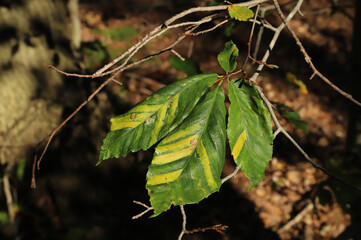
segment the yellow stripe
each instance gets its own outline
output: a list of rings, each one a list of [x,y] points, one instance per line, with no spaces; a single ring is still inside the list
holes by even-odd
[[[170,144],[159,146],[156,148],[156,152],[160,154],[160,153],[167,152],[172,152],[180,150],[195,144],[196,143],[198,139],[198,135],[194,135],[196,136],[190,136],[186,138],[176,142]]]
[[[135,107],[129,112],[123,115],[111,119],[111,131],[118,130],[125,128],[134,128],[141,124],[158,110],[162,107],[162,103],[158,105],[140,105]]]
[[[214,179],[211,169],[210,165],[210,161],[206,150],[204,146],[202,140],[199,145],[197,147],[197,151],[199,155],[200,160],[203,167],[206,179],[208,184],[212,189],[217,188],[218,188],[218,186]]]
[[[117,130],[129,127],[134,128],[141,124],[142,123],[154,113],[127,113],[129,114],[125,115],[116,118],[112,118],[111,121],[111,131]]]
[[[161,108],[164,105],[162,104],[158,104],[156,105],[141,105],[135,106],[132,110],[131,108],[131,113],[138,112],[154,112]]]
[[[182,158],[190,155],[194,150],[194,148],[188,147],[175,152],[173,152],[161,155],[157,155],[153,158],[152,163],[153,164],[164,164],[172,162]]]
[[[156,185],[165,183],[174,181],[175,180],[180,176],[183,170],[184,169],[181,169],[176,171],[163,174],[162,174],[155,176],[150,177],[147,181],[147,184],[152,185]]]
[[[173,99],[170,102],[170,107],[168,111],[168,116],[167,123],[170,124],[174,121],[175,117],[175,114],[176,110],[178,107],[179,95],[181,94],[176,94],[178,95],[175,95]]]
[[[232,156],[233,154],[234,159],[237,159],[243,147],[244,143],[247,140],[246,131],[245,129],[238,138],[234,146],[232,152]]]
[[[157,119],[155,123],[154,129],[152,130],[150,144],[152,144],[158,141],[158,136],[160,131],[164,124],[164,122],[163,120],[165,119],[168,107],[166,103],[158,112],[157,115]]]
[[[194,124],[183,130],[175,133],[166,138],[162,141],[162,145],[167,143],[172,142],[181,138],[187,135],[193,134],[201,129],[201,125],[199,124]]]

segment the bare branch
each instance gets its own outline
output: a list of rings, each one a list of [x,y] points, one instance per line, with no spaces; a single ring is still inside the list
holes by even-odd
[[[312,164],[312,166],[320,170],[329,176],[343,183],[360,191],[361,191],[361,186],[358,186],[353,184],[334,174],[322,166],[318,164],[309,157],[309,156],[301,147],[288,133],[280,124],[274,112],[272,105],[262,91],[260,87],[257,87],[257,90],[260,96],[266,105],[266,106],[270,113],[273,120],[279,132],[283,133],[286,137],[298,150],[308,162]]]
[[[179,204],[180,208],[182,215],[183,220],[182,225],[182,230],[178,237],[178,240],[181,240],[184,234],[187,232],[186,227],[186,214],[184,208],[184,206],[183,205],[180,205]]]
[[[150,207],[145,204],[141,202],[137,201],[134,200],[133,203],[137,204],[144,207],[145,208],[147,209],[145,210],[139,214],[136,215],[132,217],[132,220],[137,219],[141,217],[148,212],[154,209],[152,208],[154,207]]]
[[[285,18],[277,0],[273,0],[273,2],[279,15],[280,16],[288,31],[290,32],[296,43],[299,47],[301,52],[304,56],[305,61],[307,62],[311,69],[312,69],[313,73],[310,79],[311,79],[316,75],[319,77],[336,91],[357,105],[361,107],[361,103],[355,99],[349,94],[342,90],[331,82],[331,81],[318,71],[314,65],[310,57],[306,51],[303,45],[299,39],[296,34],[290,26]]]

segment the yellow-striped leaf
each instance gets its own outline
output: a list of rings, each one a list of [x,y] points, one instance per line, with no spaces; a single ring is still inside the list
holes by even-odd
[[[224,104],[224,93],[222,87],[217,87],[209,92],[203,100],[199,103],[185,120],[156,146],[154,157],[147,173],[147,186],[151,204],[154,209],[154,217],[169,209],[171,205],[175,205],[197,203],[211,194],[219,190],[221,183],[220,178],[224,163],[225,157],[226,126],[225,121],[226,110]]]
[[[250,189],[260,183],[263,179],[265,170],[272,157],[272,145],[273,141],[272,126],[270,115],[259,96],[254,86],[250,86],[246,82],[242,81],[237,82],[233,80],[228,85],[230,103],[227,133],[232,155],[236,163],[250,180],[249,190]]]
[[[146,150],[161,139],[178,125],[188,115],[211,85],[217,80],[217,74],[210,73],[208,74],[201,74],[181,80],[163,88],[140,103],[126,113],[111,119],[111,126],[110,131],[104,140],[101,148],[100,157],[98,164],[103,160],[113,157],[125,156],[130,151],[135,152],[141,149]]]

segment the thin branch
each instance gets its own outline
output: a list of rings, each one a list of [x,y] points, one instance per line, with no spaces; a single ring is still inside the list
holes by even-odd
[[[137,204],[144,207],[145,208],[147,209],[145,210],[139,214],[136,215],[132,217],[132,220],[137,219],[141,217],[148,212],[154,209],[152,208],[154,207],[150,207],[145,204],[141,202],[137,201],[134,200],[133,203]]]
[[[301,212],[286,224],[277,231],[277,233],[281,233],[287,231],[292,227],[302,221],[304,217],[312,211],[314,207],[313,203],[309,203]]]
[[[180,60],[185,61],[185,58],[181,56],[178,52],[173,49],[170,51],[180,59]]]
[[[214,225],[209,227],[193,229],[194,230],[187,230],[186,234],[191,234],[199,232],[203,232],[211,230],[217,231],[219,233],[224,234],[223,230],[224,232],[228,227],[228,226],[220,224],[216,224],[218,225]]]
[[[283,23],[278,26],[276,31],[275,31],[272,39],[261,61],[262,62],[266,63],[270,55],[270,53],[273,49],[279,37],[280,33],[283,29],[285,27],[285,23]],[[296,5],[287,17],[286,22],[286,23],[291,20],[298,11],[300,8],[303,2],[303,0],[299,0]],[[263,65],[259,65],[256,71],[250,79],[250,81],[256,82],[258,77],[260,73],[263,69],[264,65],[262,64]]]
[[[184,206],[183,205],[179,205],[182,215],[183,220],[182,225],[182,230],[178,237],[178,240],[181,240],[184,234],[187,232],[186,227],[186,214],[184,208]]]
[[[96,94],[100,91],[111,81],[113,81],[113,78],[109,78],[98,87],[83,103],[79,105],[77,109],[72,113],[58,126],[57,126],[49,136],[46,144],[38,161],[36,155],[34,158],[34,165],[37,161],[37,167],[38,171],[40,168],[40,164],[52,140],[57,132],[70,120],[90,101],[94,98]],[[32,179],[31,182],[32,182],[31,187],[34,188],[36,187],[35,182],[35,171],[33,171]]]
[[[256,13],[254,15],[253,22],[250,34],[248,44],[247,42],[248,48],[247,56],[242,66],[242,69],[244,69],[248,61],[251,56],[251,44],[253,37],[254,30],[255,28],[256,20],[257,18],[260,5],[257,5]]]
[[[210,32],[216,29],[229,21],[228,19],[225,20],[217,24],[213,27],[199,32],[193,33],[188,34],[188,35],[195,36],[196,36]]]
[[[306,62],[310,67],[312,69],[313,73],[310,79],[312,79],[315,74],[319,77],[336,91],[357,105],[361,107],[361,103],[355,99],[349,94],[342,90],[331,82],[331,81],[318,71],[314,65],[310,57],[306,51],[303,45],[299,39],[296,34],[290,26],[285,18],[277,0],[273,0],[273,2],[275,6],[278,13],[289,32],[290,32],[296,43],[299,47],[301,52],[303,55]]]
[[[309,157],[309,156],[301,147],[288,133],[280,124],[274,112],[272,105],[262,91],[260,87],[257,87],[257,90],[260,96],[266,105],[267,109],[268,109],[275,124],[277,128],[280,132],[284,134],[289,141],[294,145],[307,161],[312,164],[312,166],[320,170],[332,178],[358,190],[359,191],[361,191],[361,186],[358,186],[353,184],[334,174],[322,166],[318,164]]]
[[[237,166],[233,172],[227,176],[222,179],[221,182],[222,184],[230,179],[236,175],[240,169],[241,168]]]
[[[9,174],[7,173],[5,173],[3,177],[3,179],[4,191],[7,205],[8,211],[9,216],[11,224],[12,223],[14,223],[16,214],[14,210],[14,206],[13,197],[11,192],[11,188],[9,178]]]

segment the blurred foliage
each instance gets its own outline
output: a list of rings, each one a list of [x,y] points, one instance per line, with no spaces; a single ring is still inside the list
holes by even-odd
[[[4,211],[0,211],[0,226],[9,223],[10,220],[9,217],[8,213]]]
[[[137,30],[131,27],[127,26],[118,28],[102,29],[95,29],[91,30],[96,34],[99,34],[104,36],[107,38],[122,41],[128,40],[134,37],[138,32]]]
[[[198,62],[190,59],[185,59],[184,61],[179,58],[175,56],[171,56],[173,57],[170,57],[170,63],[173,68],[180,71],[181,71],[188,75],[186,76],[191,76],[196,75],[201,73],[200,66]]]
[[[306,85],[304,84],[302,80],[297,79],[296,75],[292,74],[294,73],[287,72],[286,74],[286,78],[289,82],[294,84],[295,85],[299,87],[301,93],[304,94],[308,94],[308,90]]]
[[[277,103],[276,106],[277,109],[280,114],[285,118],[288,123],[295,125],[295,127],[301,130],[305,133],[307,134],[308,132],[308,123],[301,119],[301,118],[298,112],[294,110],[294,109],[283,104],[281,104]]]

